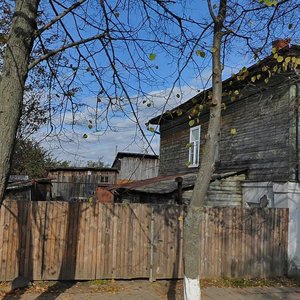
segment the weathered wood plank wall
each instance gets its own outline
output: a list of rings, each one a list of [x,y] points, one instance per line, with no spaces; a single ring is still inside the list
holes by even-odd
[[[54,169],[49,172],[48,176],[52,181],[52,194],[53,198],[62,198],[56,200],[62,200],[69,201],[75,198],[75,200],[83,199],[87,199],[94,194],[98,186],[106,186],[115,184],[117,180],[117,171],[114,169],[93,170],[93,168],[89,169],[81,168],[83,169],[77,168],[79,169],[74,169],[58,170]]]
[[[120,159],[120,168],[118,176],[118,181],[122,182],[123,181],[131,181],[142,180],[155,177],[158,176],[159,163],[159,159],[158,158],[154,159],[155,158],[139,157],[124,157]]]
[[[0,211],[0,281],[9,281],[21,275],[37,280],[86,280],[110,278],[149,278],[153,279],[172,278],[179,278],[183,277],[182,247],[184,206],[175,206],[132,204],[111,204],[107,205],[99,204],[55,202],[28,202],[6,201]],[[203,238],[199,246],[202,277],[270,277],[286,275],[287,266],[288,209],[205,208],[201,229]]]
[[[241,99],[232,102],[225,97],[226,109],[222,111],[222,125],[220,137],[219,156],[217,163],[217,170],[235,170],[248,169],[248,179],[252,181],[279,181],[294,180],[296,173],[297,157],[295,144],[296,140],[296,127],[295,97],[291,98],[289,92],[290,83],[284,75],[271,79],[268,85],[263,84],[254,86],[250,85],[243,89]],[[161,138],[159,175],[167,175],[188,172],[196,172],[197,168],[192,168],[187,165],[189,150],[186,146],[189,142],[190,130],[188,115],[184,114],[169,121],[163,121],[160,125],[160,132]],[[200,143],[200,162],[208,129],[208,112],[200,115],[201,134]],[[231,129],[235,129],[237,134],[231,134]]]

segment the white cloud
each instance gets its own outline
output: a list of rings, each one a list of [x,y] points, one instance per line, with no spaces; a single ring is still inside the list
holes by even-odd
[[[94,123],[96,110],[93,106],[96,102],[95,98],[89,97],[85,102],[88,106],[73,116],[71,112],[65,113],[63,129],[59,127],[61,116],[55,116],[54,121],[56,127],[51,134],[46,134],[50,130],[46,128],[42,129],[36,137],[43,140],[42,145],[49,150],[59,159],[68,160],[75,164],[80,161],[97,160],[101,156],[106,163],[112,163],[117,151],[123,151],[145,153],[143,152],[153,153],[137,126],[135,118],[127,105],[123,107],[125,114],[118,110],[109,113],[108,120],[100,122],[97,126],[97,131]],[[132,102],[140,125],[144,131],[156,154],[159,154],[159,135],[147,131],[145,124],[149,119],[160,114],[165,110],[173,108],[189,99],[197,93],[197,90],[192,87],[186,86],[181,88],[168,89],[159,91],[154,91],[150,94],[142,98],[132,98]],[[93,120],[91,129],[88,128],[89,120]],[[82,138],[86,134],[88,138]]]

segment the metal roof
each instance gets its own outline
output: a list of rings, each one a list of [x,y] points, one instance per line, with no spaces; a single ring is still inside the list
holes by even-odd
[[[160,176],[144,180],[121,184],[110,187],[109,190],[114,191],[122,192],[123,191],[133,191],[147,193],[162,194],[166,194],[171,193],[177,190],[179,184],[175,180],[175,178],[180,177],[183,179],[182,186],[183,189],[191,189],[194,185],[197,177],[197,173],[188,173],[182,174],[183,173],[174,175],[166,176]],[[247,171],[244,169],[242,170],[228,172],[218,173],[213,174],[211,181],[224,178],[240,174]]]
[[[49,168],[48,170],[49,172],[60,171],[95,171],[112,172],[120,172],[117,169],[113,168],[107,168],[89,167],[55,167],[53,168]]]

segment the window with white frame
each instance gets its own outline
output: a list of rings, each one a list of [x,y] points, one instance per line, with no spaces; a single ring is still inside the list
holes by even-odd
[[[190,138],[189,145],[190,143],[189,152],[189,167],[196,167],[199,165],[199,161],[200,143],[200,139],[201,125],[190,128]]]

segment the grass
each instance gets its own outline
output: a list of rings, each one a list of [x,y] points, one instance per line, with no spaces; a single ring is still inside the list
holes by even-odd
[[[108,284],[108,281],[104,279],[95,279],[97,280],[93,280],[89,281],[89,284],[95,286],[99,286]]]
[[[224,287],[235,288],[258,287],[300,287],[300,277],[295,278],[291,278],[283,277],[282,278],[260,279],[262,278],[250,279],[225,279],[227,278],[221,279],[202,279],[200,284],[204,287]]]

